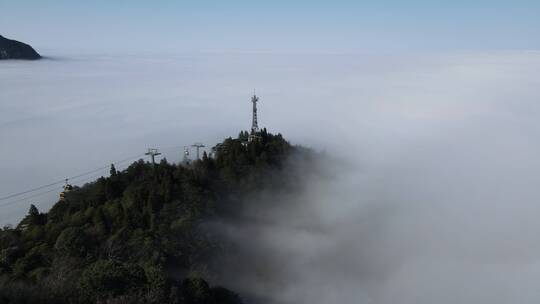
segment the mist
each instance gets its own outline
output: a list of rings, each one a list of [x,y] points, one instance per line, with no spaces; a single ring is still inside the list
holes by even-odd
[[[227,283],[236,291],[273,303],[536,303],[540,300],[537,283],[540,279],[539,189],[540,175],[539,113],[540,52],[486,52],[430,55],[325,54],[250,54],[216,53],[172,55],[63,55],[32,63],[15,61],[0,63],[0,171],[0,193],[6,195],[109,164],[114,161],[145,152],[148,147],[163,148],[164,157],[174,162],[181,158],[182,146],[200,141],[210,146],[227,136],[233,136],[250,125],[250,96],[255,88],[260,98],[259,123],[273,133],[281,132],[291,142],[326,151],[334,160],[320,164],[325,174],[307,177],[301,194],[293,197],[272,197],[278,208],[245,210],[257,221],[243,225],[227,224],[224,230],[228,238],[239,243],[249,241],[242,253],[252,257],[241,270],[243,275],[232,276]],[[3,207],[0,223],[16,223],[33,202],[44,212],[55,202],[56,193]]]

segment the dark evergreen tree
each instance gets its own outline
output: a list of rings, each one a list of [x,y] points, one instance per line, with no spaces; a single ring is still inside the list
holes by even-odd
[[[117,171],[114,165],[115,164],[111,164],[110,171],[110,176],[113,177],[117,175]]]

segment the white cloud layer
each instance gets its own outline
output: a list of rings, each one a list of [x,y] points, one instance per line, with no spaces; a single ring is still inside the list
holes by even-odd
[[[285,303],[491,303],[539,303],[538,283],[540,279],[540,186],[540,103],[540,52],[501,52],[428,56],[219,54],[162,56],[71,56],[34,62],[0,62],[0,193],[7,194],[89,170],[140,152],[151,146],[164,147],[181,146],[198,140],[210,144],[250,126],[249,97],[254,87],[260,96],[260,124],[281,133],[294,142],[325,149],[355,165],[338,173],[333,183],[311,182],[301,210],[280,211],[315,230],[299,230],[274,217],[273,211],[265,215],[279,224],[258,228],[269,262],[279,258],[287,272],[275,273],[261,285],[261,294],[281,288],[276,300]],[[15,223],[25,212],[30,201],[1,208],[0,223]],[[178,161],[182,148],[164,150],[165,157]],[[52,205],[52,197],[34,199],[43,210]]]

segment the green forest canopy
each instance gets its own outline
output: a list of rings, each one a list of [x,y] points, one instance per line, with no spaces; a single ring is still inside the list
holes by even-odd
[[[300,184],[300,173],[288,169],[291,161],[313,162],[312,153],[308,150],[290,145],[280,134],[274,136],[263,129],[258,140],[247,142],[248,132],[241,132],[237,138],[228,138],[216,147],[217,153],[212,159],[205,153],[201,159],[189,165],[168,163],[165,159],[155,166],[140,159],[121,172],[111,166],[110,177],[102,177],[82,187],[76,187],[46,213],[42,213],[32,204],[27,215],[15,228],[6,227],[0,231],[0,303],[228,303],[235,304],[242,303],[240,296],[222,287],[212,287],[206,282],[217,273],[212,261],[226,245],[213,238],[200,228],[201,223],[216,218],[237,218],[243,203],[257,204],[244,200],[245,194],[263,190],[292,191]]]

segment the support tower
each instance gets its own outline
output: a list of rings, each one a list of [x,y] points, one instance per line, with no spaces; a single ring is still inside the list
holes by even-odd
[[[204,148],[206,146],[201,143],[196,143],[191,146],[196,148],[196,155],[198,161],[200,158],[200,148]]]
[[[251,141],[256,138],[259,131],[257,117],[257,103],[259,100],[259,98],[254,94],[251,99],[252,104],[253,102],[252,119],[252,123],[251,132],[249,137],[249,141]]]
[[[158,156],[162,154],[157,150],[159,149],[153,148],[148,148],[148,152],[144,154],[147,155],[149,155],[151,157],[151,161],[154,166],[155,164],[155,156]]]
[[[186,146],[184,146],[184,150],[182,163],[185,165],[188,165],[190,163],[189,156],[189,148]]]

